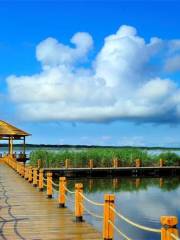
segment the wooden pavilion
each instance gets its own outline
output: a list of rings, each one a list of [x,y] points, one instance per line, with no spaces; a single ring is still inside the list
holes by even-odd
[[[14,153],[13,147],[15,139],[16,140],[21,140],[23,141],[22,146],[22,152],[19,156],[19,159],[16,160],[22,161],[26,161],[26,136],[30,136],[30,134],[20,129],[19,129],[12,125],[4,121],[0,120],[0,140],[7,140],[8,142],[8,153],[9,155],[13,155]]]

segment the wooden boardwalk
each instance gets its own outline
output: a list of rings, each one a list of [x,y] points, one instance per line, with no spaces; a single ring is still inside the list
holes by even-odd
[[[0,239],[5,240],[53,240],[79,240],[102,239],[101,234],[90,225],[85,222],[81,223],[77,223],[73,222],[74,217],[71,211],[66,208],[64,209],[57,208],[57,201],[54,199],[47,199],[46,194],[38,191],[38,189],[32,187],[31,185],[5,164],[0,164]]]

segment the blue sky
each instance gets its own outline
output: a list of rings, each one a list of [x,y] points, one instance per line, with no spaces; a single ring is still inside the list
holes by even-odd
[[[180,51],[180,32],[178,27],[180,20],[180,1],[104,1],[95,1],[6,1],[0,3],[1,29],[0,42],[0,117],[32,133],[29,142],[34,143],[118,145],[180,146],[179,135],[179,102],[180,66],[179,61]],[[65,84],[61,82],[59,75],[64,79],[69,78]],[[162,94],[157,96],[156,90],[164,89]],[[127,65],[119,72],[126,59]],[[133,70],[130,76],[127,69]],[[157,38],[149,44],[152,37]],[[111,35],[116,35],[116,41]],[[114,50],[108,55],[113,46]],[[118,55],[112,56],[116,51]],[[128,39],[134,40],[133,44]],[[125,40],[122,41],[122,34]],[[74,40],[70,41],[74,35]],[[106,41],[107,36],[111,36]],[[176,42],[176,52],[174,47]],[[57,73],[57,77],[53,78]]]

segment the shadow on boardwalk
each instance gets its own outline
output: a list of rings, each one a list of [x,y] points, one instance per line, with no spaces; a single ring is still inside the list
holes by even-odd
[[[27,182],[4,164],[0,164],[0,239],[5,240],[53,240],[79,240],[102,239],[100,234],[90,225],[86,223],[77,223],[73,222],[73,215],[67,208],[63,209],[57,208],[57,202],[52,199],[47,199],[45,193],[38,192],[38,190],[34,188]]]

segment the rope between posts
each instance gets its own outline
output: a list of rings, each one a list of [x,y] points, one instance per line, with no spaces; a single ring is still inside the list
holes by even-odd
[[[52,185],[56,187],[59,187],[59,184],[54,183],[51,179],[51,181]]]
[[[54,192],[59,193],[59,191],[54,188],[52,188]]]
[[[70,191],[65,185],[63,185],[66,191],[71,194],[75,194],[75,192],[74,191]]]
[[[112,221],[109,220],[108,222],[110,223],[117,232],[118,234],[122,236],[127,240],[133,240],[130,238],[118,229],[112,222]]]
[[[81,205],[85,210],[86,212],[95,217],[101,219],[103,219],[103,216],[98,215],[94,213],[87,208],[82,204]]]
[[[68,202],[69,200],[69,202],[74,204],[74,200],[70,199],[70,197],[68,197],[65,193],[64,196],[65,197]]]
[[[122,215],[113,208],[111,206],[110,208],[113,212],[114,210],[114,212],[117,216],[125,221],[131,225],[142,230],[143,230],[156,233],[161,233],[161,230],[159,229],[150,228],[139,224],[135,223]]]
[[[172,238],[176,240],[180,240],[179,238],[172,233],[170,234]]]
[[[48,179],[43,177],[43,180],[46,181],[48,181],[46,180]]]
[[[84,195],[85,194],[79,193],[86,201],[94,205],[99,206],[104,206],[104,204],[103,203],[99,203],[91,200]]]

